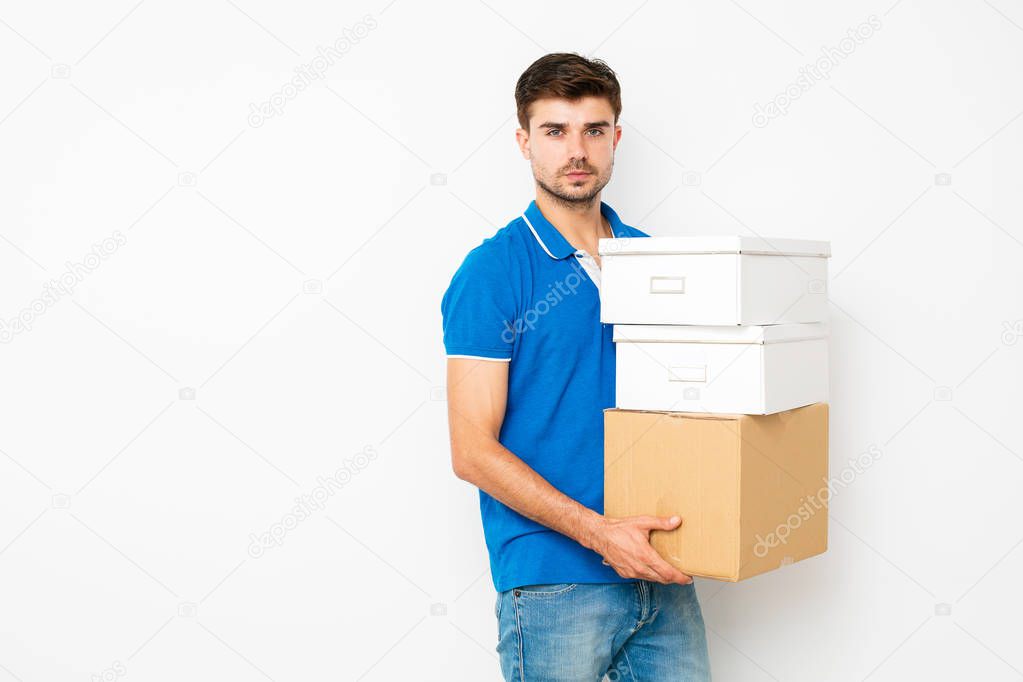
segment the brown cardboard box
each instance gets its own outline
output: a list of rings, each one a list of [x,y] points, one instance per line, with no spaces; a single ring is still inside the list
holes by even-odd
[[[639,515],[682,516],[682,526],[672,531],[651,531],[651,543],[661,556],[687,574],[732,581],[738,581],[827,551],[828,449],[828,404],[819,403],[770,415],[734,415],[605,409],[605,515],[616,517]]]

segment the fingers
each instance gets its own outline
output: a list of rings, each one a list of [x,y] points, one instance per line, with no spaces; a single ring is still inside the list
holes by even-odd
[[[623,565],[611,564],[605,559],[603,563],[612,567],[620,577],[639,579],[665,584],[677,583],[686,584],[692,582],[692,578],[665,561],[655,552],[651,552],[642,556]]]
[[[620,577],[630,579],[640,579],[655,582],[663,582],[662,577],[655,572],[648,564],[638,562],[625,565],[609,564],[605,558],[603,563],[612,567]]]
[[[635,524],[641,528],[653,530],[671,530],[676,528],[680,525],[682,520],[679,516],[665,517],[645,515],[634,517]]]
[[[675,583],[684,585],[692,582],[692,577],[666,564],[662,566],[649,564],[644,564],[633,567],[621,567],[609,564],[620,577],[645,580],[662,584],[671,584]]]
[[[629,572],[630,574],[628,577],[644,580],[651,582],[664,583],[666,579],[658,573],[654,568],[647,564],[641,564]]]
[[[692,582],[692,578],[670,564],[655,553],[647,562],[650,568],[663,578],[662,582],[666,584],[671,583],[687,584]]]
[[[671,572],[653,563],[647,565],[646,575],[645,579],[663,584],[668,584],[672,582],[671,576]]]

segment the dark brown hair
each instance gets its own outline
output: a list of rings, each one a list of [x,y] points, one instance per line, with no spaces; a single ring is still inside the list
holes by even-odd
[[[621,112],[621,98],[620,85],[614,71],[600,59],[589,59],[574,53],[550,53],[538,59],[523,72],[516,85],[515,94],[518,120],[521,127],[528,130],[529,124],[529,108],[536,100],[553,97],[576,100],[586,96],[606,97],[613,108],[616,124]]]

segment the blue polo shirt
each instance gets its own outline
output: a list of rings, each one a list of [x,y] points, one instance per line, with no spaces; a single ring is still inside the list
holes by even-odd
[[[448,357],[471,357],[509,363],[507,408],[498,440],[557,489],[592,510],[603,513],[603,409],[615,406],[615,357],[611,325],[599,322],[599,287],[583,267],[583,257],[541,213],[534,200],[524,213],[470,251],[455,273],[441,303],[444,343]],[[561,534],[527,518],[480,490],[480,507],[494,586],[499,591],[530,584],[630,582],[602,563],[602,556]],[[648,237],[643,231],[625,225],[606,203],[600,205],[615,237]]]

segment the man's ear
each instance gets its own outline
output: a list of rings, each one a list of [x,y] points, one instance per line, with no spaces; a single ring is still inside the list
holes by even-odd
[[[616,124],[614,128],[613,146],[613,150],[616,149],[621,137],[622,131],[621,126]]]
[[[524,159],[529,160],[531,156],[529,145],[529,134],[527,130],[520,128],[516,129],[516,140]]]

